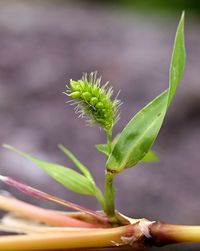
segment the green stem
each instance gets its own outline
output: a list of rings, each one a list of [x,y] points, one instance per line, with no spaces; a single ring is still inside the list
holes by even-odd
[[[114,174],[107,171],[106,170],[105,179],[105,190],[104,198],[105,206],[104,210],[109,219],[110,223],[114,224],[118,224],[119,222],[116,217],[115,212],[115,191],[113,181],[114,183]],[[107,159],[111,153],[112,149],[112,129],[106,131],[107,137],[108,154]]]
[[[111,153],[112,149],[112,130],[108,130],[107,132],[106,130],[107,137],[107,141],[108,151],[108,155]]]
[[[105,179],[105,213],[106,213],[108,217],[110,222],[113,223],[117,223],[117,220],[115,216],[115,202],[114,204],[115,198],[115,190],[113,184],[114,179],[114,175],[112,173],[108,172],[106,172]]]

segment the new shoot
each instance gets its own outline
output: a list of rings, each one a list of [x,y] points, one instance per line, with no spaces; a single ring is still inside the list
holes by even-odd
[[[131,247],[137,249],[144,249],[153,245],[158,246],[172,243],[187,242],[200,242],[200,227],[171,225],[142,219],[135,220],[122,215],[115,209],[115,190],[114,179],[124,170],[135,166],[141,162],[150,162],[157,161],[159,156],[151,149],[162,125],[167,111],[172,101],[183,74],[185,63],[184,24],[184,14],[183,12],[177,28],[169,72],[169,86],[165,90],[137,113],[117,135],[113,137],[113,128],[120,118],[119,113],[121,102],[108,82],[102,83],[96,72],[85,74],[78,80],[70,80],[64,93],[67,97],[69,103],[75,105],[75,113],[80,117],[86,119],[87,125],[100,127],[105,134],[105,143],[95,145],[96,149],[105,155],[105,168],[101,172],[105,172],[104,187],[103,191],[98,187],[90,171],[71,151],[61,144],[57,146],[76,166],[78,171],[59,164],[47,162],[9,145],[4,143],[3,147],[13,151],[31,161],[62,185],[74,192],[95,197],[102,211],[97,212],[38,190],[11,178],[1,175],[0,180],[7,184],[15,187],[28,195],[53,202],[80,212],[77,213],[62,213],[40,208],[10,197],[0,196],[0,208],[18,215],[18,219],[9,216],[1,221],[0,230],[14,231],[21,235],[15,236],[0,237],[0,250],[45,250],[115,246]],[[28,219],[37,220],[43,224],[30,225]],[[25,224],[15,224],[25,219]]]

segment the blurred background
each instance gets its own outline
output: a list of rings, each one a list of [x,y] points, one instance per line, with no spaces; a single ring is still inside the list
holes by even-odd
[[[199,165],[200,159],[199,149],[200,135],[200,24],[200,1],[183,0],[171,1],[167,0],[87,1],[0,1],[0,143],[10,144],[46,160],[73,167],[72,163],[58,150],[57,144],[62,142],[90,168],[100,187],[103,187],[103,180],[105,157],[95,150],[94,144],[105,142],[105,134],[96,127],[86,127],[84,121],[76,117],[72,107],[66,104],[67,98],[62,92],[70,78],[77,79],[81,78],[83,72],[98,71],[105,81],[109,80],[117,92],[121,89],[120,98],[123,102],[121,109],[121,121],[115,126],[114,134],[120,132],[133,115],[146,104],[168,86],[168,71],[175,32],[182,10],[186,9],[186,35],[187,63],[183,81],[156,142],[153,148],[160,155],[160,162],[152,164],[141,164],[134,168],[122,172],[116,180],[117,210],[134,218],[145,217],[151,220],[161,220],[171,223],[200,225],[200,185],[199,181],[200,171]],[[94,209],[99,209],[95,199],[70,192],[54,181],[35,165],[7,150],[0,149],[0,173],[25,182],[39,189]],[[1,183],[0,189],[8,191],[18,198],[44,207],[65,210],[57,205],[31,198]],[[170,250],[199,250],[200,245],[170,246]],[[168,247],[159,250],[169,250]]]

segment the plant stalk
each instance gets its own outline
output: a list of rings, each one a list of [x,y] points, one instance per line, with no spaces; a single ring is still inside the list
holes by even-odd
[[[109,156],[112,150],[112,129],[106,131],[107,139],[108,152],[108,156]]]
[[[160,222],[154,222],[150,227],[150,233],[152,237],[153,243],[153,245],[158,246],[163,246],[169,244],[181,243],[186,242],[200,242],[200,226],[195,226],[177,225],[167,224]]]
[[[42,208],[23,202],[14,198],[5,197],[1,195],[0,196],[0,209],[7,211],[9,211],[22,216],[26,218],[38,221],[40,221],[47,224],[51,226],[70,227],[96,227],[99,225],[82,221],[77,219],[72,219],[74,218],[64,215],[63,215],[57,212]]]
[[[135,236],[137,241],[138,237],[140,237],[141,233],[138,227],[138,224],[120,227],[105,229],[92,229],[85,231],[77,228],[77,231],[59,232],[51,232],[44,234],[34,234],[15,236],[10,236],[0,237],[0,250],[8,251],[9,250],[16,251],[51,250],[56,250],[60,249],[64,250],[76,248],[76,249],[85,248],[90,248],[97,247],[101,248],[106,247],[117,247],[121,245],[127,245],[123,238],[130,234]]]
[[[110,173],[111,172],[106,171],[105,180],[105,212],[107,216],[110,223],[116,223],[119,221],[116,219],[115,212],[115,191],[113,183],[114,179],[114,174]]]
[[[134,250],[145,250],[153,246],[161,246],[178,243],[189,242],[200,242],[200,226],[195,226],[173,225],[160,222],[152,222],[145,219],[137,219],[139,220],[129,219],[133,223],[128,225],[119,227],[99,229],[97,228],[81,228],[61,228],[37,227],[28,227],[23,229],[19,224],[19,229],[16,228],[17,232],[21,228],[22,232],[24,231],[28,233],[28,235],[9,236],[4,236],[0,237],[0,250],[8,251],[9,250],[16,251],[51,250],[58,250],[62,249],[66,250],[75,248],[79,250],[81,247],[84,251],[88,248],[95,248],[116,247],[116,251],[118,246],[123,246],[125,251],[128,246]],[[5,225],[4,230],[9,229],[9,225]]]
[[[7,184],[15,187],[21,191],[33,197],[39,198],[44,200],[51,201],[64,206],[69,207],[76,210],[81,211],[92,216],[104,224],[107,224],[107,218],[104,216],[94,211],[83,207],[73,203],[51,195],[34,188],[27,185],[23,183],[17,181],[11,178],[4,176],[0,175],[0,180]],[[96,189],[96,196],[100,203],[102,203],[102,208],[104,205],[104,200],[103,196],[101,192],[97,187]]]
[[[105,183],[104,194],[105,206],[104,210],[108,218],[110,223],[113,224],[119,223],[115,215],[115,191],[113,181],[114,183],[114,174],[113,174],[110,172],[106,171],[105,176]],[[108,154],[107,159],[111,153],[112,149],[112,129],[106,131],[107,137]]]

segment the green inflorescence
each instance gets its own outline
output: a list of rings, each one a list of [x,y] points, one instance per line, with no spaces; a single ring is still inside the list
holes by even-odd
[[[98,124],[106,131],[111,130],[119,118],[118,109],[121,101],[117,99],[111,100],[111,96],[113,95],[113,91],[112,87],[107,87],[108,82],[101,86],[101,78],[97,78],[97,72],[92,72],[89,76],[85,73],[80,80],[75,81],[71,79],[68,86],[67,84],[67,89],[65,93],[66,94],[75,101],[76,106],[75,111],[80,114],[80,117],[86,117],[90,119],[88,121],[90,125]]]

